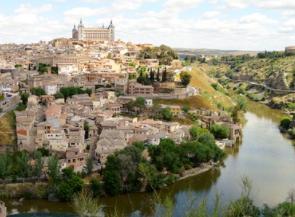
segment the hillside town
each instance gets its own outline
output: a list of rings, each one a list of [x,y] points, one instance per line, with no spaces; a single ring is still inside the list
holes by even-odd
[[[77,30],[74,26],[72,39],[59,38],[48,42],[42,42],[31,44],[6,44],[0,46],[0,111],[2,115],[15,109],[16,131],[16,150],[32,153],[37,150],[44,149],[59,156],[61,169],[71,167],[77,172],[81,172],[85,167],[87,159],[93,159],[93,170],[98,171],[104,166],[108,156],[136,142],[142,142],[147,145],[158,145],[161,139],[169,138],[178,143],[189,139],[190,135],[189,130],[191,126],[158,117],[163,110],[167,110],[175,117],[180,117],[184,115],[183,107],[173,105],[155,105],[153,100],[162,99],[185,99],[199,94],[199,90],[182,81],[180,74],[189,70],[176,56],[163,59],[144,56],[142,51],[152,49],[154,45],[127,43],[114,38],[115,27],[112,21],[108,28],[85,28],[81,20]],[[191,112],[198,116],[202,125],[207,128],[216,123],[224,124],[230,128],[230,138],[218,142],[219,147],[231,146],[241,140],[241,130],[239,124],[234,124],[231,118],[225,113],[206,110],[192,110]],[[162,45],[161,49],[169,49]]]

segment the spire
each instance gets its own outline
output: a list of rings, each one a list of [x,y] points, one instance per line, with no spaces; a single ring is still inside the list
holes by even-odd
[[[80,25],[83,25],[82,18],[80,18]]]
[[[112,20],[110,22],[109,28],[114,28],[114,26]]]

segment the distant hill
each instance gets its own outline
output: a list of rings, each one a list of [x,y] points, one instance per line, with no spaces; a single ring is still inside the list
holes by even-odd
[[[175,48],[176,52],[182,57],[189,55],[193,55],[198,56],[202,55],[209,56],[222,56],[235,55],[233,56],[242,55],[248,54],[252,56],[258,55],[256,54],[260,51],[250,51],[232,50],[227,50],[209,49],[199,49],[181,48]]]

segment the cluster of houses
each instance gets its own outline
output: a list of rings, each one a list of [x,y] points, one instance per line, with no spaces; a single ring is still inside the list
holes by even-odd
[[[132,99],[127,100],[122,96],[123,100],[116,96],[114,92],[108,91],[100,91],[91,95],[85,94],[75,95],[66,101],[63,99],[56,99],[45,96],[38,97],[31,94],[28,100],[28,106],[26,110],[22,111],[16,111],[16,122],[17,144],[20,150],[26,150],[31,152],[39,148],[45,148],[61,156],[62,167],[72,167],[77,171],[81,171],[88,157],[95,158],[100,165],[104,165],[107,156],[116,151],[124,148],[133,143],[138,141],[154,145],[159,144],[161,138],[171,138],[176,142],[180,142],[185,139],[189,138],[189,126],[183,126],[176,122],[165,122],[157,120],[132,118],[120,116],[124,104]],[[46,105],[40,104],[40,102],[46,99]]]
[[[179,60],[174,60],[170,65],[162,66],[157,59],[151,59],[141,60],[137,58],[141,49],[151,45],[139,45],[117,41],[110,42],[88,41],[79,41],[71,39],[57,39],[47,43],[43,42],[26,45],[0,45],[0,94],[4,96],[0,101],[1,111],[5,112],[14,109],[21,99],[19,93],[29,92],[33,88],[43,88],[46,95],[37,96],[33,95],[29,96],[26,109],[22,111],[16,111],[16,132],[18,149],[31,152],[39,148],[45,148],[59,156],[62,168],[73,167],[75,171],[82,171],[88,158],[95,159],[95,164],[98,169],[105,164],[107,156],[137,141],[156,146],[162,138],[170,138],[178,143],[189,138],[189,126],[182,125],[177,122],[167,122],[140,117],[132,118],[119,115],[126,110],[126,104],[140,96],[145,98],[145,107],[152,107],[154,98],[173,99],[190,97],[198,94],[198,90],[192,87],[183,87],[178,85],[177,74],[185,69]],[[233,142],[240,140],[240,127],[232,124],[231,120],[222,115],[205,111],[193,111],[199,114],[202,122],[207,127],[214,123],[220,122],[228,124],[231,130],[231,135],[229,139]],[[159,77],[163,76],[164,71],[169,73],[170,79],[164,82],[156,81],[149,85],[144,85],[136,81],[137,67],[144,67],[150,70],[157,70]],[[63,87],[72,87],[87,88],[91,90],[92,94],[77,94],[66,99],[54,97]],[[169,106],[174,116],[180,115],[182,109],[176,106]]]

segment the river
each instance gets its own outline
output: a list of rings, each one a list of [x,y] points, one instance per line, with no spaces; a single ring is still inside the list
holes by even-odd
[[[228,155],[224,162],[224,166],[219,169],[215,169],[194,177],[189,178],[178,182],[159,192],[160,198],[164,198],[168,196],[174,198],[174,216],[181,216],[192,201],[197,204],[203,199],[207,199],[208,208],[212,207],[217,193],[221,196],[221,201],[223,205],[234,199],[238,198],[241,192],[241,181],[242,177],[248,177],[252,183],[252,191],[251,195],[256,205],[261,206],[265,203],[271,206],[279,203],[285,200],[292,189],[295,189],[295,149],[291,141],[285,138],[279,131],[277,126],[282,114],[276,111],[261,105],[250,103],[249,109],[245,116],[246,122],[243,128],[243,140],[241,145],[234,150],[228,150]],[[131,194],[105,198],[100,201],[106,212],[116,209],[123,216],[136,216],[140,213],[147,215],[152,211],[154,195],[146,193]],[[38,200],[28,200],[23,202],[6,201],[9,213],[40,212],[73,212],[71,205],[66,203],[57,203]]]

